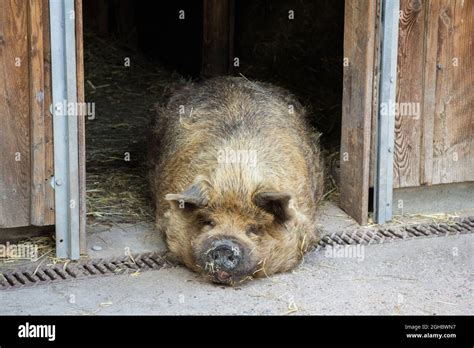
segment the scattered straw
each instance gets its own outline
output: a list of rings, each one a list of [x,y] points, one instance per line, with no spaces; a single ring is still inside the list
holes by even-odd
[[[171,82],[175,82],[181,78],[179,75],[167,71],[140,56],[120,47],[116,42],[104,40],[90,33],[85,33],[85,49],[86,101],[95,104],[95,117],[89,117],[86,122],[87,172],[86,185],[88,225],[109,221],[130,223],[153,221],[153,215],[146,174],[147,170],[146,163],[147,140],[150,122],[155,104],[163,101],[165,92]],[[123,65],[124,57],[129,57],[131,61],[130,68]]]
[[[18,262],[36,262],[53,252],[55,249],[55,244],[53,239],[49,236],[42,236],[38,237],[32,237],[21,240],[14,243],[17,245],[29,245],[35,247],[37,254],[33,256],[29,257],[22,258],[14,257],[9,256],[0,258],[0,265]]]

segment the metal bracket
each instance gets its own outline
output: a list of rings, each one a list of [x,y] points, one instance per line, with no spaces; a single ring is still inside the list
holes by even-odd
[[[54,150],[54,178],[55,196],[56,254],[58,258],[80,259],[79,241],[79,186],[78,163],[77,98],[76,62],[75,25],[74,0],[50,0],[51,64],[52,70],[53,124]]]
[[[399,0],[381,0],[381,30],[380,37],[381,43],[379,92],[377,126],[376,161],[376,172],[374,184],[374,216],[375,220],[378,224],[391,220],[392,216],[393,176],[393,164],[395,121],[394,107],[396,99],[397,64],[398,44]]]

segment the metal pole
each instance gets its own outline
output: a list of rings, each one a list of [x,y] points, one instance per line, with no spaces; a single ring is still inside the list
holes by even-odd
[[[380,70],[378,110],[377,125],[377,135],[376,174],[374,188],[374,218],[377,223],[384,223],[392,218],[393,173],[393,155],[394,149],[395,115],[397,68],[398,40],[399,8],[399,0],[381,0]]]
[[[54,170],[56,234],[56,254],[58,258],[80,259],[79,240],[79,187],[78,164],[77,99],[76,60],[74,0],[50,0],[50,15],[52,83],[52,99],[54,151]]]

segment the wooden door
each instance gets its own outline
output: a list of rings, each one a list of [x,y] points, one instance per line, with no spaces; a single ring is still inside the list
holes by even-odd
[[[463,0],[401,0],[401,13],[399,35],[397,103],[405,108],[396,117],[394,169],[394,188],[474,181],[474,43],[474,2]],[[410,105],[415,108],[419,108],[419,113],[407,113]]]
[[[49,7],[49,0],[0,0],[0,229],[14,227],[55,225],[54,189],[51,181],[54,175],[53,134],[51,107],[52,100],[51,49]],[[78,124],[80,199],[79,203],[80,217],[81,250],[85,251],[85,160],[84,117],[77,117]],[[77,83],[77,102],[84,102],[83,74],[82,0],[75,0]]]
[[[0,0],[0,178],[0,228],[34,225],[39,226],[54,224],[54,191],[50,183],[53,172],[52,120],[49,108],[51,102],[49,38],[49,20],[46,1]]]
[[[375,108],[373,103],[376,98],[374,87],[376,83],[373,76],[376,69],[376,49],[378,26],[378,0],[357,1],[347,0],[345,6],[344,55],[342,117],[340,161],[341,192],[340,201],[341,207],[360,224],[366,224],[368,219],[370,153],[372,138],[372,119]]]

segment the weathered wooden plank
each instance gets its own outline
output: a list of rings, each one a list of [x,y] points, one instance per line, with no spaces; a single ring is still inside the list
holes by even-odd
[[[424,49],[425,11],[427,1],[417,0],[401,0],[400,6],[398,62],[397,93],[396,99],[398,112],[395,117],[394,182],[394,188],[412,186],[418,186],[420,182],[420,156],[422,125],[421,110],[423,95],[423,72],[425,65],[423,53]]]
[[[43,27],[42,2],[33,0],[29,0],[28,5],[28,27],[29,49],[29,76],[30,128],[31,166],[31,189],[30,212],[30,223],[33,225],[44,225],[45,199],[45,164],[46,156],[45,141],[44,88]]]
[[[432,14],[439,13],[440,1],[427,1],[425,8],[425,35],[424,62],[423,91],[422,114],[422,146],[420,150],[420,184],[425,185],[425,184],[432,185],[433,151],[433,135],[434,119],[436,100],[436,86],[437,64],[437,45],[438,17]]]
[[[376,0],[376,12],[374,46],[373,84],[372,104],[371,121],[371,129],[373,130],[377,129],[378,104],[379,82],[380,51],[380,37],[381,7],[380,0]],[[369,181],[369,187],[374,187],[374,179],[376,175],[376,138],[377,132],[372,130],[371,134],[370,147]]]
[[[0,0],[0,136],[0,227],[10,227],[27,226],[30,222],[30,165],[29,102],[28,67],[28,39],[27,35],[28,19],[27,3],[23,0]]]
[[[454,163],[448,163],[446,168],[448,172],[447,178],[449,182],[461,182],[474,181],[474,45],[473,41],[474,35],[474,3],[471,1],[466,1],[456,0],[454,8],[454,34],[453,38],[454,50],[451,56],[452,74],[450,88],[453,93],[454,102],[448,110],[448,124],[451,124],[450,128],[450,148],[445,155],[449,157]]]
[[[360,2],[347,0],[345,4],[344,57],[349,66],[344,66],[341,145],[341,207],[360,224],[366,224],[368,217],[369,173],[370,155],[371,123],[373,96],[373,83],[376,12],[376,1],[372,0]]]
[[[233,0],[204,0],[203,7],[203,33],[202,56],[202,65],[201,74],[206,77],[213,76],[224,75],[228,73],[231,66],[231,61],[233,54],[233,28],[234,17],[233,16],[233,10],[234,4]]]
[[[474,83],[473,72],[473,49],[472,38],[474,31],[473,2],[442,0],[440,1],[423,1],[422,7],[424,32],[417,23],[412,30],[413,34],[404,41],[403,47],[413,47],[409,52],[399,54],[406,58],[400,69],[400,91],[406,91],[405,95],[411,98],[410,102],[418,102],[419,90],[421,94],[421,111],[420,124],[413,118],[399,117],[397,124],[397,154],[395,163],[398,177],[396,187],[417,186],[421,184],[434,184],[469,181],[474,180],[473,139],[474,135],[473,110],[474,91],[472,87]],[[418,6],[419,1],[408,1],[402,0],[402,4],[409,7]],[[405,102],[399,93],[398,102]],[[424,44],[419,44],[422,37]],[[422,18],[419,14],[418,21]]]
[[[432,8],[430,15],[438,19],[437,42],[437,65],[433,143],[433,167],[432,184],[458,182],[474,180],[474,121],[473,117],[474,101],[474,74],[473,70],[474,60],[474,49],[472,39],[474,35],[474,2],[460,0],[454,1],[446,0],[441,2],[441,6]]]
[[[81,253],[86,253],[86,154],[85,131],[85,115],[78,115],[78,137],[79,181],[79,225],[80,245]],[[83,35],[83,23],[82,0],[75,0],[76,26],[76,64],[77,86],[77,102],[82,104],[85,100],[84,87],[84,58]]]
[[[44,206],[45,210],[44,225],[53,225],[55,222],[55,207],[54,190],[51,184],[51,180],[54,174],[53,131],[51,108],[52,99],[51,80],[51,54],[50,31],[49,8],[49,0],[42,0],[43,6],[43,28],[44,66],[44,101],[45,129],[45,197],[45,202]]]

